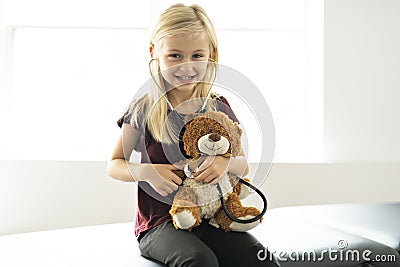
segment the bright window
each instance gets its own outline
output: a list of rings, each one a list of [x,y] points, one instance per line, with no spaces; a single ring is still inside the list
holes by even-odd
[[[9,59],[11,88],[3,88],[1,94],[9,100],[6,110],[1,109],[0,119],[3,126],[0,135],[0,158],[7,159],[64,160],[108,160],[119,132],[115,122],[141,85],[150,78],[147,67],[149,57],[148,46],[150,31],[158,14],[176,1],[83,0],[53,1],[3,0],[4,19],[0,27],[12,29],[12,37],[9,41],[12,55]],[[216,27],[219,41],[220,63],[240,71],[254,82],[265,97],[274,118],[276,134],[275,162],[305,162],[322,160],[323,59],[322,55],[323,1],[315,0],[282,0],[258,1],[252,0],[238,3],[230,1],[196,1],[208,12]],[[259,153],[257,143],[260,137],[252,136],[252,129],[246,129],[249,142],[249,162],[256,162]],[[241,101],[228,98],[239,118],[245,122],[246,111],[241,115]],[[179,1],[189,5],[193,2]]]

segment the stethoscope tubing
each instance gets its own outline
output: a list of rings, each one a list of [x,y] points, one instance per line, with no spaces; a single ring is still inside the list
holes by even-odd
[[[267,210],[267,200],[264,194],[256,187],[243,179],[239,178],[239,182],[242,183],[247,186],[253,190],[262,198],[263,202],[263,209],[260,214],[253,218],[249,219],[241,219],[237,218],[232,214],[231,214],[226,205],[223,194],[221,188],[219,184],[216,184],[216,187],[219,193],[221,204],[226,214],[229,218],[230,219],[235,222],[247,224],[250,223],[260,220],[266,212]]]

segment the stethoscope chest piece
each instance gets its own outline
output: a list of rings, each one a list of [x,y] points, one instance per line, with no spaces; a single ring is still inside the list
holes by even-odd
[[[185,163],[184,170],[185,176],[188,178],[194,179],[194,172],[195,174],[196,170],[191,170],[189,166],[189,163],[187,163],[186,165]]]

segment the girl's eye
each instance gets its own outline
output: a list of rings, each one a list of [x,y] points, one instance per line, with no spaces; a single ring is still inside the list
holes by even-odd
[[[204,55],[200,54],[196,54],[192,56],[194,57],[192,58],[199,59],[204,57]]]
[[[179,54],[169,54],[168,57],[175,59],[181,58],[181,55]]]

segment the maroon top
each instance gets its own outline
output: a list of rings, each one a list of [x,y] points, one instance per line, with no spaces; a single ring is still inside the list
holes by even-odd
[[[173,199],[174,193],[164,198],[160,195],[146,182],[138,182],[137,201],[137,210],[135,228],[135,235],[139,237],[139,234],[144,233],[151,228],[171,219],[169,212]],[[178,144],[168,145],[155,141],[153,137],[145,125],[144,120],[139,118],[145,118],[145,116],[137,116],[137,122],[131,122],[132,113],[129,111],[133,109],[128,108],[124,115],[117,122],[120,128],[124,122],[125,123],[129,124],[136,130],[141,133],[138,145],[134,148],[136,151],[141,153],[141,163],[166,164],[174,163],[184,158]],[[216,110],[221,111],[228,115],[233,121],[238,121],[228,102],[224,97],[221,96],[216,99]],[[183,118],[178,114],[175,118],[178,124],[182,123]],[[131,106],[138,102],[134,101]]]

